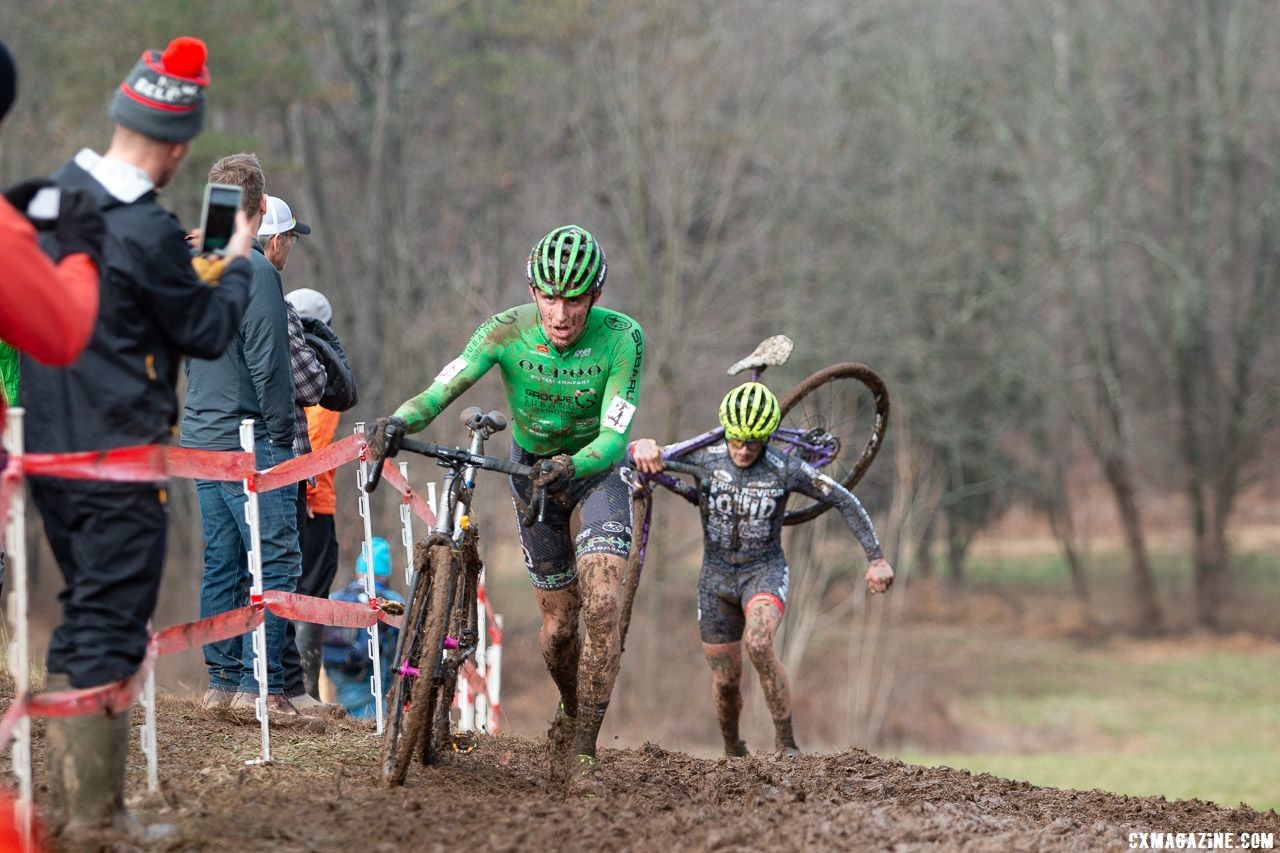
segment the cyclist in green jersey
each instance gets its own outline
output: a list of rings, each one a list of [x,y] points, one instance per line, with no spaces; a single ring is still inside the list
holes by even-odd
[[[394,455],[404,435],[424,429],[452,402],[496,364],[502,376],[513,422],[512,459],[539,469],[535,481],[511,477],[511,491],[526,565],[542,617],[540,643],[546,665],[560,692],[560,703],[548,735],[553,777],[570,781],[573,792],[592,797],[604,792],[595,770],[596,741],[617,673],[619,659],[618,598],[631,542],[630,470],[620,467],[639,396],[645,340],[640,326],[628,316],[596,306],[608,271],[604,253],[591,234],[577,226],[562,226],[534,245],[526,270],[533,302],[499,313],[477,328],[461,355],[445,366],[425,391],[402,404],[391,417],[377,420],[369,434],[374,457]],[[547,488],[544,519],[526,528],[519,523],[534,485]],[[576,507],[581,519],[576,536],[570,530],[570,516]],[[581,611],[586,635],[579,640],[578,622]]]

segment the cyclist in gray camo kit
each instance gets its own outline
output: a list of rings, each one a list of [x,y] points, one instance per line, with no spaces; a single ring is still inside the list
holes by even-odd
[[[865,578],[871,593],[885,592],[894,578],[867,513],[853,494],[800,459],[772,448],[766,443],[781,421],[777,398],[760,382],[748,382],[729,392],[719,410],[727,441],[687,454],[680,461],[700,467],[702,483],[699,500],[704,532],[704,555],[699,581],[699,627],[705,655],[712,670],[712,694],[728,756],[746,756],[747,748],[739,736],[743,637],[760,681],[775,727],[775,747],[779,755],[799,755],[793,732],[787,674],[772,645],[781,621],[788,591],[789,571],[781,546],[781,532],[787,498],[793,490],[838,509],[869,560]],[[638,471],[656,473],[664,469],[662,450],[651,438],[634,441],[629,452]]]

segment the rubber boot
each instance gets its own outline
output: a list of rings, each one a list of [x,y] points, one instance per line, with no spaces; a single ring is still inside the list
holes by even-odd
[[[93,715],[50,720],[47,731],[50,779],[55,801],[60,801],[65,811],[64,834],[96,833],[102,830],[114,830],[132,836],[142,835],[141,828],[124,809],[123,798],[124,772],[130,733],[129,714]]]
[[[53,808],[60,813],[66,813],[66,792],[63,784],[62,761],[57,759],[57,752],[54,742],[66,743],[65,724],[66,718],[46,718],[46,772]],[[46,678],[44,693],[62,692],[71,688],[68,674],[49,672]]]

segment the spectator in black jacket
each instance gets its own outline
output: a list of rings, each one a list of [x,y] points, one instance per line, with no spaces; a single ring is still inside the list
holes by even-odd
[[[311,444],[316,451],[327,447],[334,437],[340,412],[353,408],[357,401],[355,380],[342,345],[330,326],[332,311],[327,298],[315,289],[303,288],[286,293],[286,298],[301,318],[307,342],[325,365],[327,381],[320,405],[307,408],[306,415]],[[304,505],[306,532],[303,538],[303,569],[298,585],[298,592],[315,597],[327,597],[338,570],[339,550],[334,521],[335,508],[334,477],[332,471],[317,476],[315,483],[307,486]],[[321,632],[318,625],[299,622],[296,626],[297,649],[301,668],[297,673],[286,672],[287,691],[292,698],[297,690],[305,690],[307,697],[293,700],[300,709],[319,697],[318,681],[321,664]],[[286,653],[286,670],[290,670],[290,656]]]
[[[257,241],[253,243],[251,297],[234,344],[216,360],[188,360],[188,387],[180,440],[184,447],[233,451],[240,448],[239,430],[242,419],[254,419],[256,468],[261,471],[293,458],[295,389],[292,381],[287,316],[280,275]],[[205,545],[200,616],[207,617],[248,605],[249,588],[246,553],[250,550],[250,533],[243,510],[248,500],[241,483],[198,480],[197,487]],[[291,486],[258,494],[263,590],[294,591],[301,563],[296,516],[297,489]],[[253,633],[203,646],[210,680],[204,707],[232,709],[236,718],[251,723],[259,686],[254,671]],[[266,210],[265,178],[256,155],[236,154],[220,159],[209,172],[209,181],[242,187],[242,206],[256,234]],[[276,725],[305,723],[284,694],[281,659],[287,621],[268,611],[265,618],[268,711]]]
[[[86,350],[70,368],[54,369],[24,360],[23,375],[27,449],[36,453],[98,450],[168,441],[177,417],[175,383],[182,354],[215,358],[233,339],[249,299],[251,232],[243,215],[226,252],[230,259],[216,288],[197,279],[182,227],[157,201],[156,191],[170,182],[202,126],[208,76],[204,43],[180,37],[162,51],[148,50],[116,92],[108,113],[116,127],[105,155],[84,149],[53,176],[59,186],[91,195],[102,213],[107,231],[98,317]],[[48,654],[48,688],[89,688],[132,677],[143,661],[161,576],[167,529],[166,490],[155,485],[33,479],[30,490],[67,586],[60,596],[64,619],[53,633]],[[123,805],[123,781],[130,729],[128,713],[50,719],[47,723],[50,785],[68,811],[62,846],[78,846],[67,837],[108,827],[136,830]],[[56,233],[45,233],[46,250],[57,257]]]

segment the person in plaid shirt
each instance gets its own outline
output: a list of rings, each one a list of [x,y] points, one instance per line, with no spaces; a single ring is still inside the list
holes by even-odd
[[[294,388],[294,455],[299,456],[312,452],[305,407],[318,405],[326,390],[327,374],[324,365],[306,341],[303,324],[293,305],[286,300],[285,307],[288,321],[290,362]],[[282,274],[293,246],[301,235],[310,234],[310,227],[296,220],[288,204],[281,198],[267,195],[266,210],[257,235],[266,257]],[[327,707],[306,692],[297,638],[304,624],[291,621],[287,627],[282,659],[284,675],[285,694],[302,714],[320,715],[341,709]],[[306,554],[307,504],[307,487],[313,480],[298,483],[297,518],[300,550]]]

